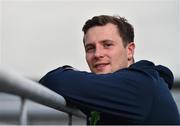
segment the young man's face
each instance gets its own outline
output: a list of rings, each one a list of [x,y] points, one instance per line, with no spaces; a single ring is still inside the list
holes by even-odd
[[[134,43],[130,43],[125,47],[124,48],[122,39],[119,34],[116,25],[109,23],[104,26],[97,26],[90,28],[87,32],[84,37],[85,43],[84,42],[86,53],[86,60],[91,71],[92,72],[97,74],[101,74],[112,73],[118,70],[129,66],[132,62],[132,60],[134,52]]]

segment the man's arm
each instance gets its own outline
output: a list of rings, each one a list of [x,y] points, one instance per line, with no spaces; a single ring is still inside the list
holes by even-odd
[[[146,74],[141,71],[136,70],[126,69],[120,70],[114,73],[106,74],[101,74],[99,75],[91,73],[86,72],[76,71],[70,68],[61,67],[46,74],[39,82],[54,91],[65,97],[66,100],[72,104],[73,104],[79,108],[84,108],[89,111],[94,110],[101,112],[106,113],[113,115],[125,117],[134,119],[141,120],[150,108],[152,100],[153,88],[151,82],[153,81]]]

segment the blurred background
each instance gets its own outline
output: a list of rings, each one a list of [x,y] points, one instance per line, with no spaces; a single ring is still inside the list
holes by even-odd
[[[85,54],[82,40],[83,36],[82,28],[86,20],[96,15],[108,14],[109,15],[119,15],[125,17],[134,26],[135,32],[135,41],[136,45],[135,56],[136,61],[143,59],[151,60],[156,64],[161,64],[167,66],[173,71],[175,78],[175,84],[172,92],[179,108],[180,108],[180,52],[180,0],[85,0],[87,1],[81,0],[0,0],[0,65],[8,67],[31,79],[38,81],[41,77],[49,71],[63,65],[67,64],[83,71],[89,71],[88,67],[85,60]],[[29,101],[28,108],[30,112],[29,116],[31,121],[30,124],[66,124],[59,118],[65,118],[63,114],[51,109]],[[19,109],[19,99],[18,97],[0,93],[0,123],[17,124],[18,113]]]

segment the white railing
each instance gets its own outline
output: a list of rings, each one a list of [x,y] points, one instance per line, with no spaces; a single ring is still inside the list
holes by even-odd
[[[19,120],[21,125],[26,125],[27,123],[27,114],[26,99],[29,99],[33,101],[41,104],[55,109],[60,111],[68,113],[69,116],[68,123],[70,126],[72,123],[72,115],[82,118],[86,118],[86,117],[80,110],[66,106],[66,102],[64,98],[60,95],[51,90],[36,82],[31,80],[24,77],[18,73],[7,68],[3,67],[0,66],[0,92],[3,92],[19,96],[20,98],[21,96],[21,103],[20,120]]]

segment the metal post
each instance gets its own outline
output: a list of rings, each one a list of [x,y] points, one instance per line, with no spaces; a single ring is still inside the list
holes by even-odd
[[[26,98],[27,99],[29,99],[33,101],[41,104],[55,109],[61,111],[72,114],[69,117],[69,125],[73,124],[72,123],[72,115],[86,119],[86,115],[79,110],[77,109],[66,106],[66,102],[64,98],[60,95],[44,86],[38,83],[27,78],[26,78],[20,74],[5,67],[1,67],[0,65],[0,92],[3,92],[13,94],[22,97],[21,99],[21,103],[20,118],[19,120],[21,125],[27,125],[27,105],[25,105]]]
[[[68,113],[68,125],[71,126],[72,124],[72,114]]]
[[[26,99],[22,97],[21,98],[21,102],[20,115],[20,125],[27,125],[27,110]]]

